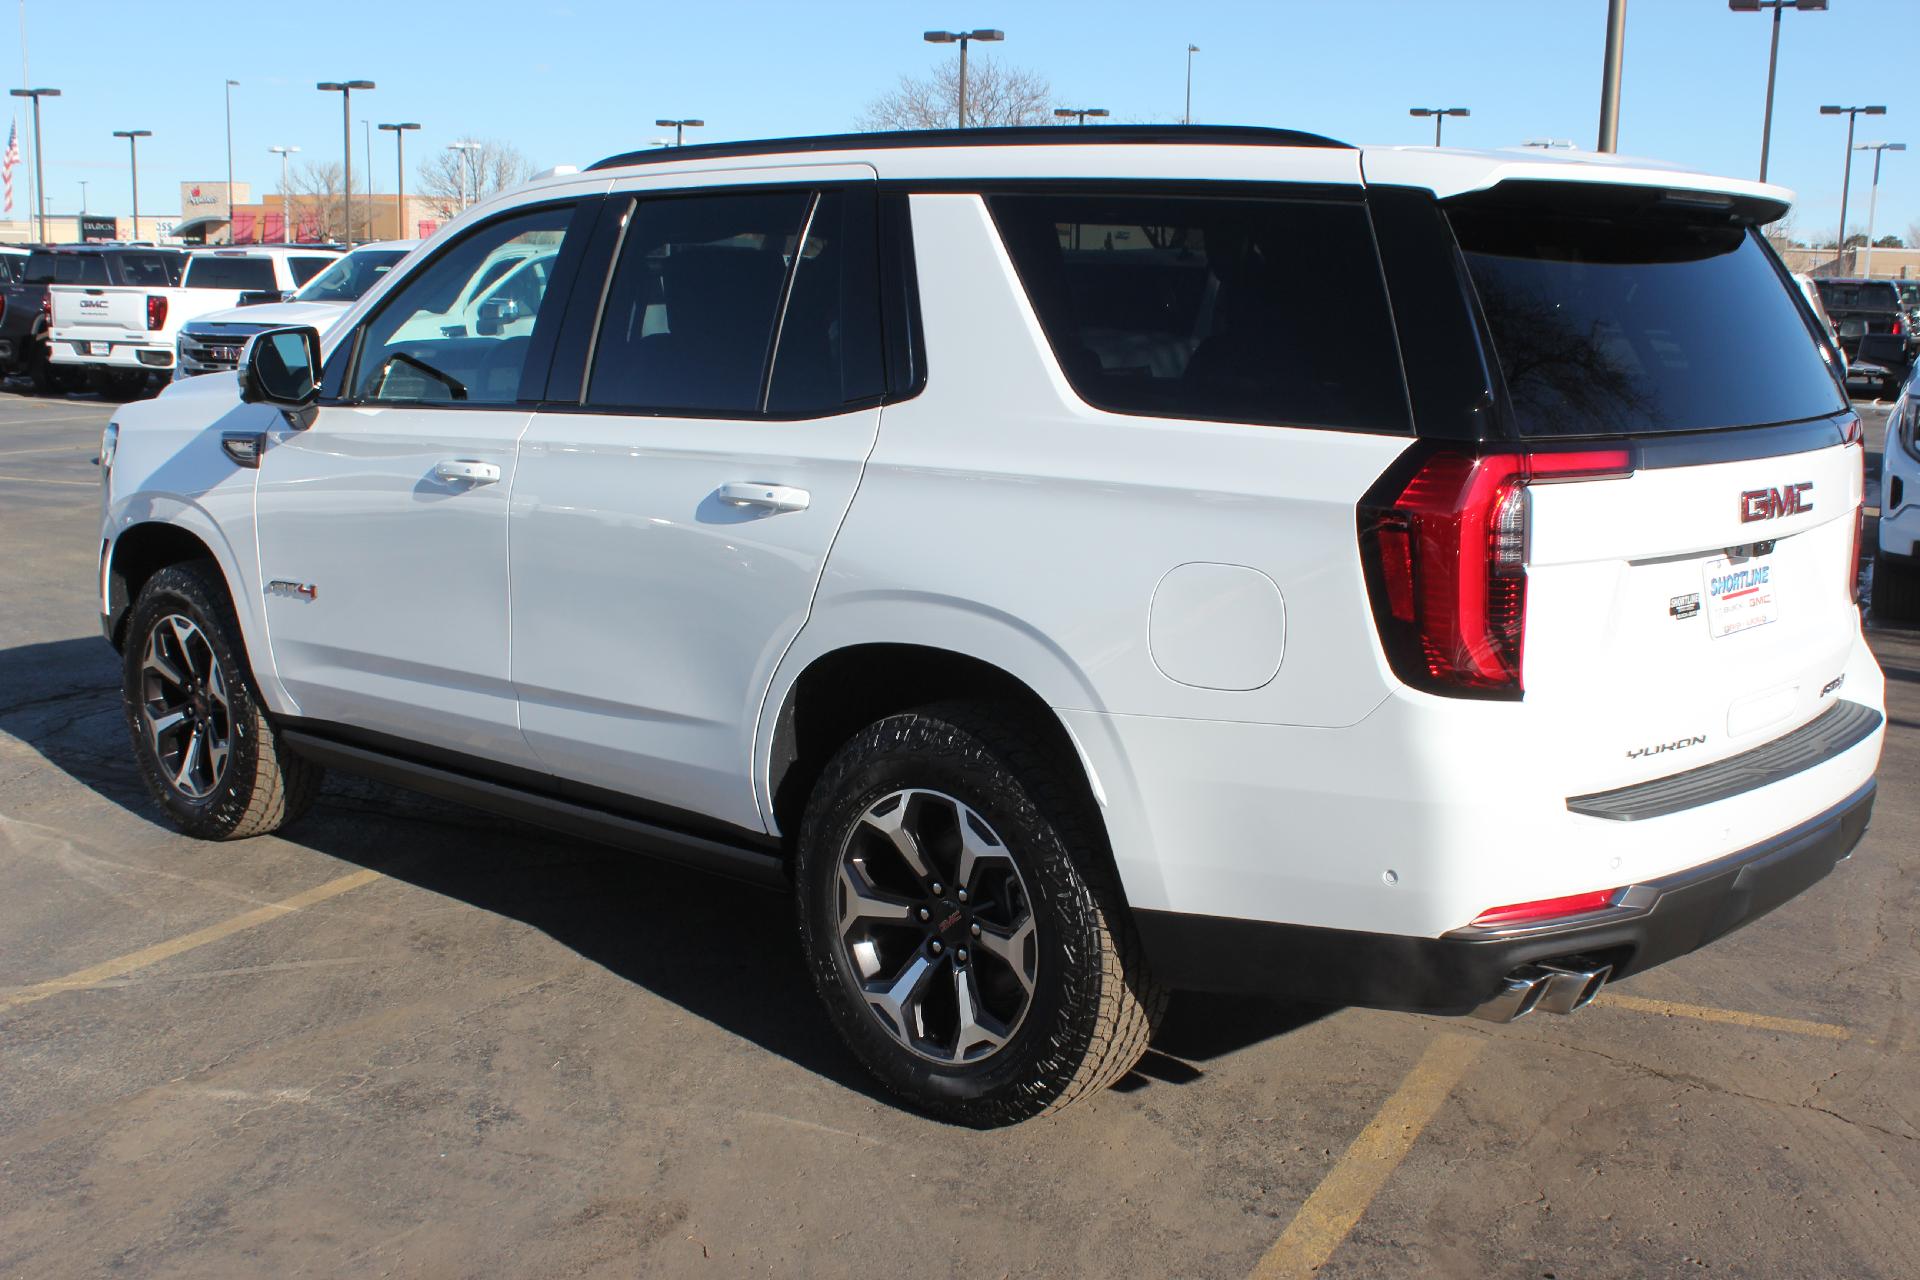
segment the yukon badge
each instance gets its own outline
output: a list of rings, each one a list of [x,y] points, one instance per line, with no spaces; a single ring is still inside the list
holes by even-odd
[[[265,591],[267,595],[292,598],[311,602],[317,598],[317,588],[315,584],[294,582],[289,580],[273,580],[266,583]]]
[[[1746,490],[1740,494],[1740,520],[1746,523],[1803,513],[1813,510],[1813,503],[1803,496],[1814,487],[1812,482],[1802,482],[1771,489]]]
[[[1634,759],[1653,756],[1704,744],[1707,740],[1706,735],[1691,735],[1669,742],[1649,746],[1639,747],[1628,750],[1626,754],[1628,759]]]

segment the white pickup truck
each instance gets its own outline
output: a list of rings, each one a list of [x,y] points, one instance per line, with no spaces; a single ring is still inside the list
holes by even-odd
[[[339,259],[339,251],[317,247],[235,247],[198,252],[190,256],[179,287],[50,286],[51,318],[49,342],[50,361],[123,393],[137,388],[153,376],[167,377],[175,362],[177,331],[186,321],[209,313],[232,308],[246,300],[278,302]]]

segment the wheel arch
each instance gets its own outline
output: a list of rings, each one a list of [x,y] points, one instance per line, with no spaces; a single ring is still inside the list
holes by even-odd
[[[163,568],[201,559],[219,566],[232,597],[232,581],[211,545],[197,533],[172,521],[147,520],[124,527],[112,541],[106,573],[104,606],[106,634],[116,649],[123,649],[131,607],[147,581]]]

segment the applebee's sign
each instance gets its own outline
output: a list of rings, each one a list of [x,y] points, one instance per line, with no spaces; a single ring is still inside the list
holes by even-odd
[[[187,202],[193,205],[211,205],[219,202],[219,197],[211,193],[203,193],[202,187],[198,185],[193,185],[190,190]]]

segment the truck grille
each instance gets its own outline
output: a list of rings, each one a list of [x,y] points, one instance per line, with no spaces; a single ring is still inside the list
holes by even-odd
[[[178,361],[176,376],[184,378],[202,374],[231,371],[236,368],[246,340],[246,336],[196,334],[184,331],[177,340]]]

